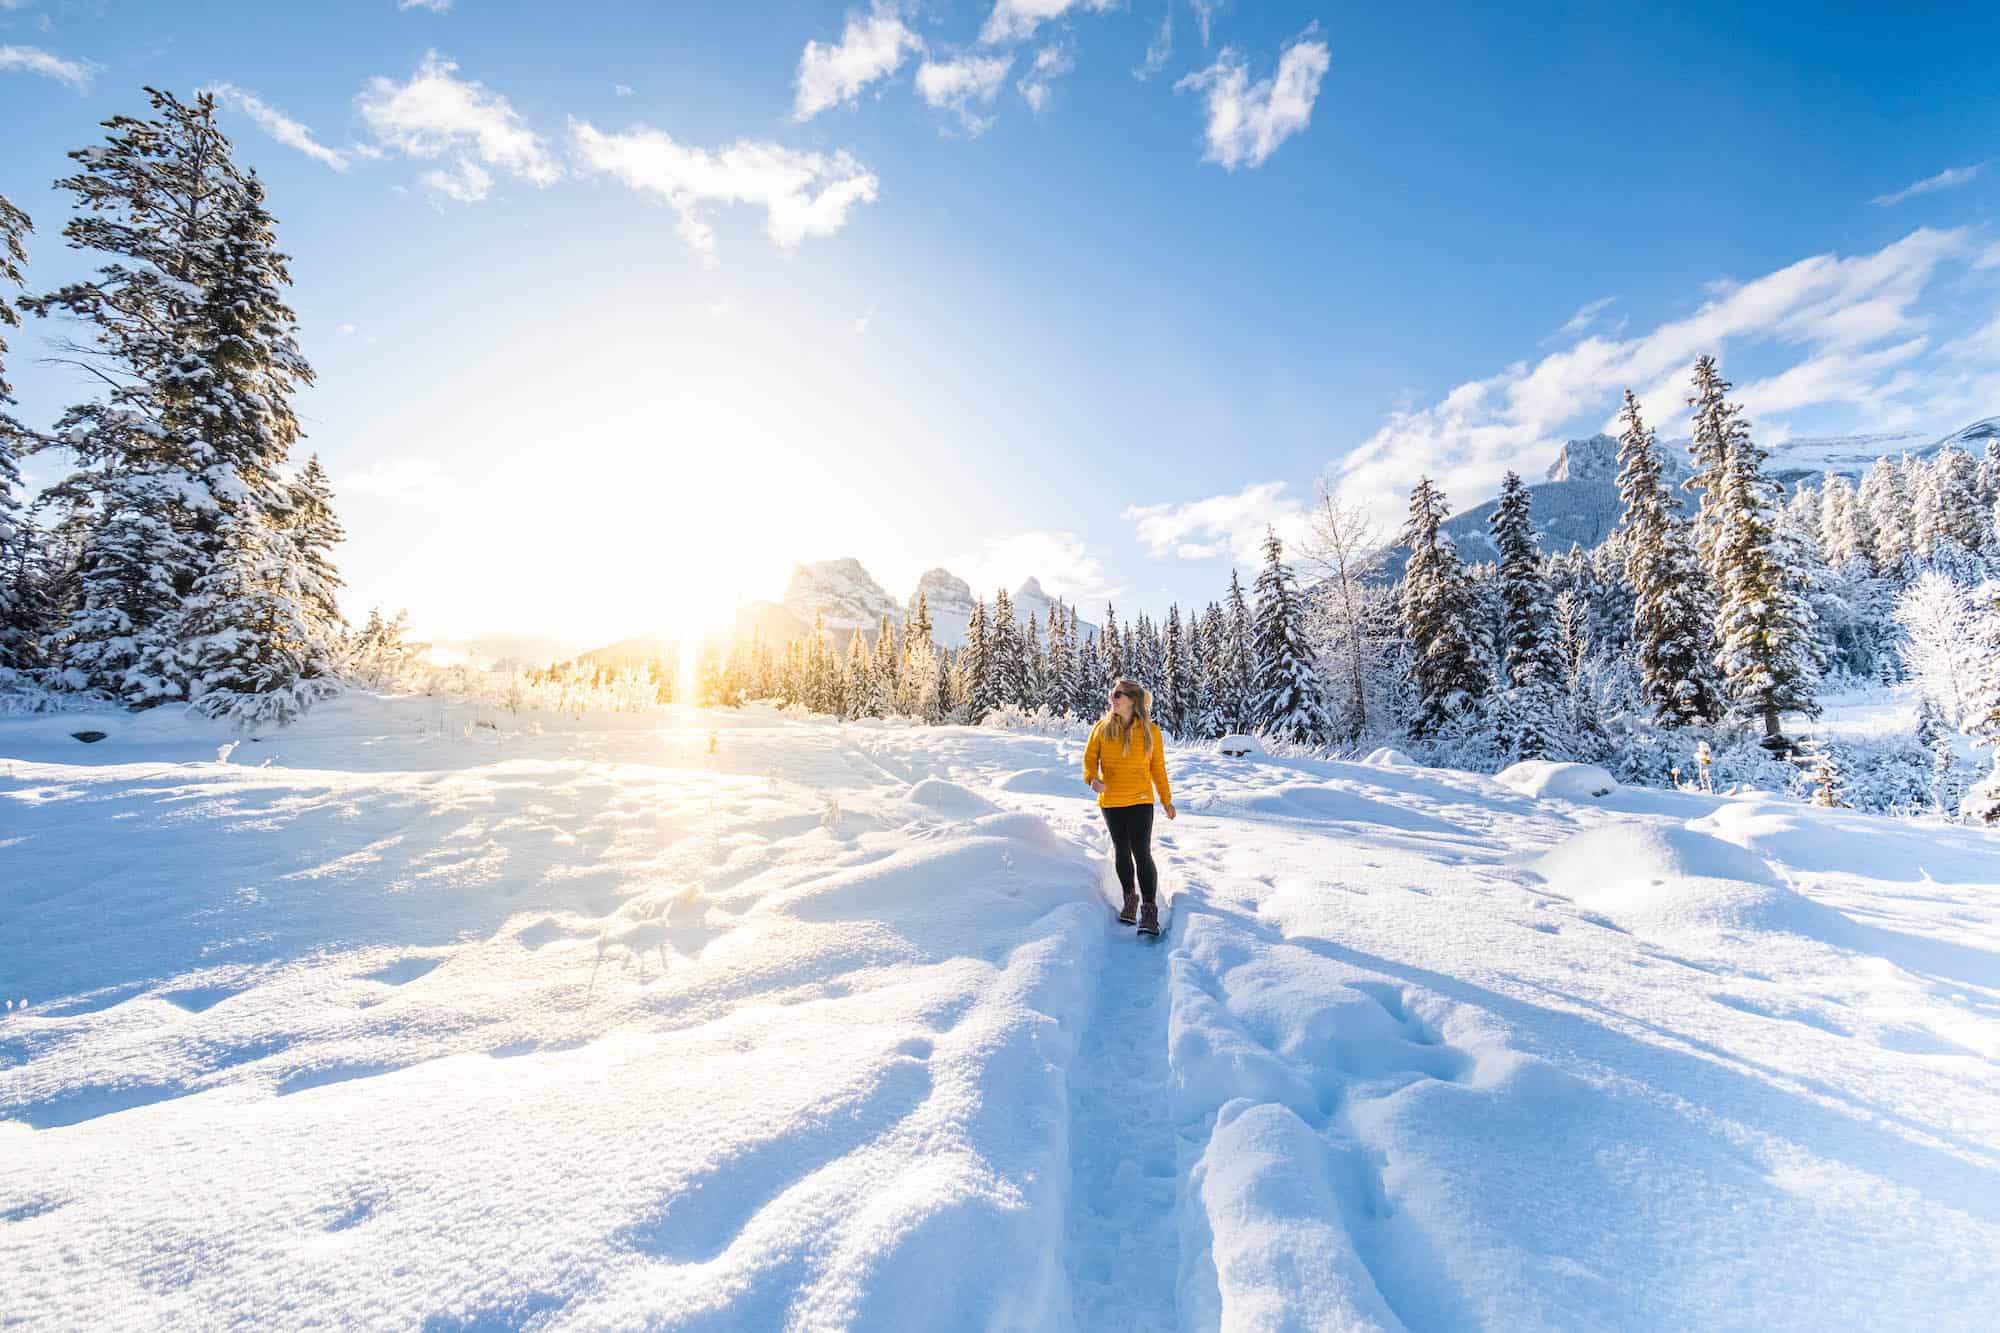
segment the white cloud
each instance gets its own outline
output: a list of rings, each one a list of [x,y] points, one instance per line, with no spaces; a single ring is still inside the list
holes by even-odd
[[[1283,50],[1275,77],[1251,83],[1245,58],[1234,47],[1223,47],[1214,65],[1178,80],[1174,89],[1205,92],[1207,115],[1205,158],[1233,171],[1238,166],[1256,167],[1264,163],[1285,139],[1307,127],[1330,57],[1326,43],[1313,37],[1317,24],[1313,24]]]
[[[439,14],[450,12],[454,0],[397,0],[398,12],[419,9]]]
[[[1031,576],[1038,579],[1046,593],[1077,607],[1085,619],[1096,619],[1089,613],[1125,590],[1109,576],[1100,558],[1093,554],[1078,535],[1069,531],[1032,530],[987,539],[979,551],[948,558],[945,567],[962,572],[976,595],[991,601],[995,590],[1004,586],[1011,593]]]
[[[434,169],[423,172],[419,177],[419,182],[434,195],[469,204],[484,201],[490,194],[494,177],[477,163],[468,159],[460,159],[449,169]]]
[[[1033,111],[1039,113],[1047,109],[1053,98],[1052,84],[1055,80],[1073,71],[1075,67],[1074,50],[1068,43],[1057,43],[1042,48],[1035,56],[1028,71],[1016,85],[1019,93]]]
[[[339,336],[351,336],[358,332],[358,326],[350,322],[343,322],[337,326],[336,331]]]
[[[419,178],[427,187],[444,196],[468,202],[486,198],[493,182],[491,167],[543,187],[561,177],[561,169],[541,136],[529,128],[505,97],[490,91],[477,81],[455,78],[456,65],[431,51],[408,81],[400,84],[381,76],[371,78],[354,100],[365,124],[384,145],[413,158],[431,159],[449,156],[455,160],[448,169],[431,170]]]
[[[1118,0],[996,0],[981,33],[981,41],[990,44],[1031,38],[1041,23],[1062,17],[1073,10],[1107,11],[1116,6]]]
[[[1157,29],[1145,52],[1140,65],[1133,70],[1133,77],[1142,82],[1150,79],[1164,68],[1171,56],[1173,45],[1173,6],[1176,0],[1168,0],[1168,4]]]
[[[854,99],[867,85],[894,73],[911,53],[923,49],[922,39],[903,23],[894,6],[878,2],[866,18],[852,11],[847,18],[839,44],[808,41],[799,59],[793,119],[802,122],[825,110]]]
[[[457,487],[437,460],[418,456],[379,460],[339,481],[335,490],[343,496],[374,496],[408,504],[447,508],[457,501]]]
[[[87,91],[100,66],[90,61],[65,59],[38,48],[18,45],[0,45],[0,71],[18,71],[37,74],[63,82],[80,92]]]
[[[1572,346],[1458,386],[1430,407],[1395,412],[1377,433],[1328,469],[1342,495],[1384,521],[1398,517],[1417,476],[1428,474],[1462,505],[1489,495],[1508,468],[1530,475],[1546,463],[1560,438],[1608,427],[1623,388],[1635,389],[1649,423],[1666,436],[1684,431],[1687,374],[1697,355],[1748,345],[1791,358],[1790,366],[1762,378],[1739,382],[1735,394],[1763,440],[1788,434],[1784,413],[1825,404],[1846,404],[1870,426],[1892,429],[1937,409],[1947,379],[1940,370],[1918,364],[1928,351],[1927,318],[1916,306],[1941,264],[1971,260],[1975,242],[1970,232],[1920,229],[1872,254],[1844,258],[1829,254],[1807,258],[1748,282],[1709,283],[1706,298],[1692,313],[1630,338],[1587,337]]]
[[[1128,506],[1120,516],[1135,523],[1137,539],[1157,558],[1205,559],[1227,558],[1240,567],[1255,567],[1262,561],[1261,548],[1267,526],[1274,527],[1290,547],[1302,536],[1307,521],[1303,504],[1289,495],[1284,481],[1249,484],[1235,494],[1210,497],[1189,503]]]
[[[623,132],[606,133],[585,122],[571,122],[574,153],[586,170],[613,176],[632,188],[660,196],[679,214],[679,234],[690,247],[713,260],[714,234],[706,215],[713,206],[741,203],[765,209],[767,234],[780,249],[790,250],[806,237],[832,235],[843,227],[853,206],[877,198],[878,179],[848,153],[798,152],[773,143],[742,140],[716,151],[680,144],[665,132],[638,124]]]
[[[219,101],[237,108],[274,139],[305,154],[337,171],[346,172],[350,163],[346,154],[316,141],[310,129],[264,101],[256,95],[227,82],[208,85],[204,90],[214,95]]]
[[[855,335],[860,336],[866,333],[871,323],[876,308],[871,306],[853,321],[852,328]]]
[[[1895,192],[1874,197],[1870,202],[1876,206],[1892,207],[1910,198],[1972,182],[1988,164],[1981,162],[1961,167],[1949,168],[1932,176],[1913,183]]]
[[[1599,321],[1599,317],[1617,298],[1613,296],[1606,296],[1589,302],[1578,309],[1565,323],[1546,339],[1544,343],[1563,341],[1581,334]],[[1622,319],[1617,329],[1623,329]]]
[[[622,83],[614,83],[613,87],[614,95],[622,98],[633,96],[635,90],[629,85]]]
[[[1194,12],[1204,48],[1210,43],[1214,16],[1226,6],[1226,0],[1189,0],[1190,7]]]
[[[955,112],[968,133],[975,136],[984,132],[993,122],[990,116],[980,116],[973,105],[990,105],[1004,82],[1013,62],[1012,57],[961,56],[947,61],[926,60],[919,68],[916,77],[917,91],[931,107]]]

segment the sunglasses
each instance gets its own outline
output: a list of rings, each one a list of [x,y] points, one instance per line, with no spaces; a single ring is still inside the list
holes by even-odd
[[[1110,696],[1113,699],[1126,698],[1135,698],[1135,697],[1121,690],[1113,690]]]

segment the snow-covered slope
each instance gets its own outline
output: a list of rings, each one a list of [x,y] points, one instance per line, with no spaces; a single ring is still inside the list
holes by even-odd
[[[1758,801],[1625,789],[1553,767],[1500,781],[1409,766],[1170,753],[1180,819],[1155,825],[1171,924],[1155,945],[1112,923],[1102,823],[1078,777],[1078,738],[802,719],[765,710],[519,718],[420,700],[344,698],[217,760],[224,734],[156,713],[0,720],[0,988],[27,1007],[0,1011],[0,1285],[6,1318],[29,1327],[1385,1329],[1498,1328],[1985,1329],[2000,1282],[2000,835]]]

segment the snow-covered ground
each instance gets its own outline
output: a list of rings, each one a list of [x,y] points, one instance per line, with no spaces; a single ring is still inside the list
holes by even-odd
[[[0,1322],[38,1327],[1033,1328],[1991,1328],[2000,1305],[2000,835],[1749,800],[1611,788],[1575,771],[1477,777],[1410,766],[1173,753],[1180,820],[1156,824],[1172,915],[1162,941],[1141,943],[1110,919],[1102,826],[1077,777],[1079,742],[990,730],[802,720],[764,708],[530,721],[414,700],[345,699],[217,761],[225,737],[163,715],[0,720],[0,992],[27,1005],[0,1016]]]

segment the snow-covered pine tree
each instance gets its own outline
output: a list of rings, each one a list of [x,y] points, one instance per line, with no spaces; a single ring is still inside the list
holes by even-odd
[[[1697,504],[1690,524],[1697,562],[1713,579],[1718,562],[1717,550],[1725,522],[1723,501],[1724,475],[1733,441],[1741,429],[1738,410],[1725,399],[1729,384],[1722,379],[1714,356],[1705,354],[1698,358],[1694,371],[1694,394],[1688,401],[1693,413],[1689,448],[1691,467],[1683,486]]]
[[[1054,717],[1073,716],[1076,691],[1077,660],[1068,611],[1062,602],[1054,602],[1048,608],[1044,679],[1040,703]]]
[[[876,691],[873,657],[860,630],[856,628],[850,635],[842,676],[842,719],[879,716],[878,712],[870,712],[875,703]]]
[[[1904,635],[1898,647],[1906,678],[1915,682],[1922,700],[1934,707],[1947,725],[1955,729],[1966,727],[1977,715],[1979,682],[1983,668],[1980,654],[1978,613],[1971,592],[1936,570],[1926,570],[1896,597],[1893,619]]]
[[[1489,524],[1498,557],[1504,709],[1509,731],[1501,740],[1524,759],[1566,755],[1570,749],[1564,696],[1565,673],[1555,648],[1550,593],[1536,546],[1529,491],[1518,474],[1510,470],[1503,477],[1498,503]]]
[[[977,598],[969,619],[965,642],[956,655],[957,670],[953,693],[962,702],[966,722],[977,725],[1001,704],[999,672],[993,656],[996,635],[983,598]]]
[[[1040,621],[1030,612],[1021,622],[1020,629],[1023,686],[1020,707],[1031,710],[1042,706],[1046,695],[1048,667],[1045,650],[1041,641]]]
[[[1110,673],[1102,656],[1101,635],[1081,635],[1079,619],[1072,619],[1072,629],[1079,634],[1077,654],[1078,671],[1073,709],[1079,719],[1094,720],[1103,714]]]
[[[25,668],[40,662],[40,639],[46,628],[40,602],[39,574],[32,556],[35,546],[32,528],[21,502],[22,477],[17,464],[27,440],[26,432],[7,410],[15,402],[6,374],[7,344],[3,330],[20,326],[8,287],[0,287],[0,670]],[[33,228],[29,217],[0,194],[0,282],[17,289],[24,285],[25,238]]]
[[[872,688],[868,716],[885,717],[895,714],[901,689],[900,674],[902,653],[892,617],[886,613],[881,616],[876,637],[871,647],[870,673]]]
[[[1713,359],[1705,356],[1696,370],[1698,417],[1721,451],[1722,469],[1702,498],[1712,529],[1709,570],[1717,595],[1716,663],[1731,708],[1739,717],[1761,719],[1765,746],[1775,751],[1789,748],[1780,730],[1780,715],[1787,711],[1817,717],[1816,693],[1823,664],[1805,594],[1809,572],[1798,565],[1795,549],[1778,538],[1775,490],[1764,471],[1765,452],[1756,444],[1737,407],[1724,397],[1730,385],[1715,374]]]
[[[1913,550],[1911,504],[1904,483],[1904,470],[1894,458],[1880,457],[1870,468],[1859,487],[1857,498],[1861,511],[1860,520],[1869,541],[1868,553],[1876,573],[1885,577],[1898,577],[1905,559]]]
[[[1815,737],[1806,739],[1800,746],[1814,761],[1808,778],[1812,791],[1812,804],[1825,808],[1849,808],[1845,788],[1845,775],[1830,743],[1821,738]]]
[[[1828,473],[1825,478],[1820,509],[1818,533],[1822,551],[1830,567],[1851,577],[1854,571],[1867,566],[1871,541],[1865,522],[1865,513],[1853,485],[1843,474]]]
[[[1283,546],[1273,527],[1268,526],[1264,546],[1264,566],[1256,582],[1255,640],[1256,686],[1251,712],[1258,732],[1296,743],[1323,748],[1331,742],[1333,731],[1318,673],[1300,632],[1301,606],[1292,571],[1283,559]]]
[[[1211,601],[1208,608],[1188,615],[1185,650],[1186,678],[1183,689],[1182,735],[1189,739],[1206,739],[1218,734],[1214,728],[1214,644],[1219,637],[1221,620],[1219,607]]]
[[[1410,555],[1398,592],[1402,634],[1410,646],[1413,695],[1410,729],[1414,736],[1426,737],[1473,706],[1486,693],[1488,682],[1479,666],[1482,648],[1475,636],[1472,588],[1466,569],[1441,526],[1449,512],[1446,496],[1425,476],[1414,489],[1402,540]]]
[[[994,706],[1025,707],[1030,705],[1030,690],[1025,650],[1020,623],[1015,613],[1010,593],[1003,587],[998,590],[988,624],[987,668],[994,685]]]
[[[1912,458],[1911,467],[1916,476],[1912,505],[1913,544],[1918,555],[1948,558],[1946,546],[1956,547],[1955,556],[1975,553],[1984,545],[1985,515],[1979,499],[1977,465],[1969,454],[1953,446],[1947,446],[1926,464]]]
[[[1927,696],[1920,697],[1915,738],[1918,748],[1928,754],[1931,762],[1930,793],[1934,810],[1948,820],[1957,818],[1963,794],[1963,786],[1952,745],[1953,729],[1946,725],[1937,708]]]
[[[1555,595],[1551,604],[1554,650],[1562,673],[1561,688],[1571,755],[1584,762],[1599,762],[1610,750],[1610,738],[1604,726],[1588,670],[1592,647],[1589,629],[1589,610],[1583,599],[1568,589]]]
[[[1697,562],[1691,530],[1665,486],[1653,430],[1644,424],[1635,394],[1626,389],[1621,420],[1619,488],[1624,507],[1625,571],[1635,591],[1632,634],[1641,680],[1656,717],[1670,725],[1699,725],[1720,717],[1722,704],[1714,673],[1709,632],[1713,611],[1705,572]]]
[[[345,532],[334,511],[331,484],[315,452],[288,488],[288,510],[285,527],[292,541],[299,597],[314,628],[329,640],[336,639],[344,626],[336,596],[344,584],[330,556],[331,548],[345,540]]]
[[[1126,664],[1128,673],[1145,684],[1157,697],[1163,673],[1163,653],[1159,633],[1150,618],[1142,614],[1127,623],[1128,650]]]
[[[1162,661],[1155,701],[1155,719],[1167,733],[1178,738],[1186,736],[1186,698],[1189,693],[1190,673],[1187,645],[1177,604],[1170,604],[1162,642]]]
[[[1228,733],[1245,732],[1256,726],[1253,708],[1256,687],[1257,665],[1253,620],[1237,569],[1232,568],[1228,599],[1225,605],[1223,631],[1218,652],[1218,674],[1215,687],[1219,728]]]
[[[1125,658],[1124,646],[1113,603],[1107,602],[1104,622],[1098,636],[1099,654],[1103,669],[1108,679],[1115,679],[1129,674]]]

